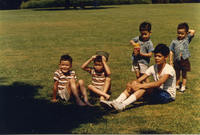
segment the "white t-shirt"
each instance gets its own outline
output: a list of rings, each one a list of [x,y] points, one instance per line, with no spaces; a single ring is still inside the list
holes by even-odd
[[[166,63],[166,64],[162,71],[160,75],[158,75],[158,73],[157,64],[153,65],[146,70],[145,74],[149,76],[152,75],[153,75],[154,81],[158,81],[161,78],[166,74],[170,75],[169,76],[169,78],[159,87],[163,90],[166,91],[170,94],[173,99],[175,99],[176,95],[176,76],[175,71],[173,67]]]

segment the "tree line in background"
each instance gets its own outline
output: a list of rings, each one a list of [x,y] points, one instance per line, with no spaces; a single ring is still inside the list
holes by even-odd
[[[30,8],[38,8],[57,7],[64,7],[68,8],[72,7],[77,8],[75,7],[79,6],[82,8],[84,8],[84,6],[96,6],[94,7],[101,5],[108,5],[127,4],[147,4],[154,3],[152,4],[161,3],[189,3],[200,2],[200,0],[0,0],[0,9],[11,9]]]

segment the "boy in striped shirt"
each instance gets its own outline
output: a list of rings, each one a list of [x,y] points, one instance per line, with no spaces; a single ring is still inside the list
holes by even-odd
[[[53,97],[52,102],[56,102],[58,101],[56,98],[57,92],[61,99],[67,101],[74,96],[76,101],[77,105],[82,106],[88,105],[91,106],[91,105],[88,100],[86,89],[84,85],[84,84],[83,80],[78,80],[78,82],[76,82],[77,78],[75,74],[75,71],[71,70],[72,64],[72,60],[71,56],[67,55],[62,55],[60,59],[59,69],[55,71],[54,76],[54,82],[53,93]],[[82,100],[81,100],[81,96],[83,96],[84,103]]]
[[[111,97],[110,96],[108,93],[111,85],[111,80],[110,76],[111,74],[110,69],[106,62],[107,60],[105,56],[95,55],[94,55],[84,63],[81,67],[84,70],[88,72],[92,75],[92,84],[90,84],[88,85],[88,89],[100,96],[100,100],[107,100]],[[94,61],[94,66],[92,67],[88,67],[89,63],[93,62],[91,61]]]

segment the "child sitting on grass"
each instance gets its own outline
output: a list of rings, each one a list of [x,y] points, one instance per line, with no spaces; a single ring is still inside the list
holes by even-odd
[[[53,97],[52,102],[56,102],[58,101],[56,98],[57,92],[59,96],[62,100],[68,101],[70,98],[75,97],[76,104],[80,106],[84,106],[88,105],[91,106],[91,105],[88,100],[86,89],[84,85],[84,84],[83,80],[78,80],[80,81],[76,82],[76,78],[75,71],[71,70],[72,64],[72,58],[67,53],[66,55],[62,55],[60,59],[59,69],[54,73],[54,82],[53,93]],[[81,94],[83,97],[84,102],[81,100]]]
[[[102,55],[95,55],[93,56],[84,63],[81,67],[84,70],[88,72],[92,75],[92,84],[88,85],[88,89],[100,96],[100,100],[107,100],[111,97],[110,96],[108,93],[110,89],[111,85],[111,77],[110,79],[111,72],[109,66],[107,64],[108,57],[108,53],[104,52],[104,53],[101,52]],[[88,67],[89,63],[93,62],[92,61],[94,62],[94,66],[92,67]],[[106,57],[107,55],[107,59]]]
[[[195,32],[194,30],[190,29],[187,23],[182,23],[178,25],[177,30],[177,39],[172,41],[170,47],[170,64],[175,66],[174,67],[176,72],[177,81],[176,79],[176,89],[179,90],[180,88],[180,92],[184,92],[186,88],[187,72],[191,70],[190,67],[189,56],[190,58],[189,45],[189,44],[194,36]],[[179,85],[180,83],[180,75],[182,71],[182,85],[181,90]]]
[[[154,51],[155,65],[153,65],[146,70],[145,74],[136,80],[135,80],[131,82],[127,83],[127,88],[122,92],[118,98],[112,101],[101,101],[101,105],[106,107],[113,108],[117,110],[124,110],[127,106],[136,101],[144,95],[145,93],[151,97],[153,102],[160,103],[167,103],[175,100],[176,94],[176,88],[175,90],[176,82],[176,75],[174,70],[172,66],[166,63],[168,55],[169,55],[169,48],[164,44],[158,44],[155,49]],[[155,82],[144,83],[140,83],[144,80],[150,76],[151,75],[153,75],[154,81]]]
[[[150,37],[152,32],[151,31],[151,24],[148,22],[142,22],[139,27],[140,34],[141,35],[136,37],[131,40],[130,39],[130,43],[133,47],[132,60],[133,60],[132,71],[135,71],[136,77],[138,78],[144,74],[147,69],[150,62],[150,58],[152,55],[152,51],[154,50],[152,41],[151,41]],[[148,83],[148,80],[147,81]]]

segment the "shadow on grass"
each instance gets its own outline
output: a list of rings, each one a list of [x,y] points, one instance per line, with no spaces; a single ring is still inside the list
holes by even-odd
[[[86,7],[84,8],[68,8],[70,9],[62,8],[37,8],[32,10],[35,11],[62,11],[67,10],[65,11],[70,10],[96,10],[105,9],[116,8],[118,7]]]
[[[157,131],[149,129],[146,129],[138,131],[138,134],[173,134],[171,132],[167,131],[160,130],[158,129]]]
[[[33,95],[34,96],[38,93],[38,89],[43,88],[40,86],[35,86],[28,84],[20,82],[14,82],[13,84],[8,86],[6,85],[0,85],[0,133],[21,133],[25,134],[30,133],[70,133],[73,129],[78,127],[80,124],[87,123],[97,123],[103,120],[102,116],[107,112],[102,109],[98,107],[81,107],[71,104],[54,104],[46,100],[34,99]]]

